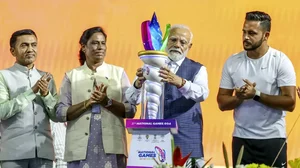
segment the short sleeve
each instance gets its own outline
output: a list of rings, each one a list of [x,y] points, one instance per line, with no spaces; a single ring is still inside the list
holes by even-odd
[[[234,88],[234,84],[229,71],[229,65],[230,65],[229,61],[230,63],[229,58],[225,63],[222,71],[222,75],[220,84],[220,88],[227,89],[232,89]]]
[[[296,86],[296,77],[294,67],[292,63],[288,57],[282,53],[283,54],[280,60],[279,67],[278,66],[277,81],[278,87],[287,86]]]

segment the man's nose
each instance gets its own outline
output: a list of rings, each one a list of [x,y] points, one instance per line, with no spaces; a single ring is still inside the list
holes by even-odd
[[[27,52],[29,52],[33,51],[33,48],[30,44],[27,49]]]
[[[174,43],[174,47],[179,48],[180,48],[181,45],[179,40]]]
[[[249,36],[246,34],[244,35],[243,36],[243,40],[249,40]]]

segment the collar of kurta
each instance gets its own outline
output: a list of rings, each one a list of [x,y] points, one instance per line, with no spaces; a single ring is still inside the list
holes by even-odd
[[[181,66],[182,62],[184,61],[186,57],[182,58],[182,59],[175,62],[176,61],[173,61],[169,58],[172,63],[175,64],[177,65],[175,66]]]
[[[104,61],[102,64],[103,65],[98,66],[96,69],[96,73],[102,71],[107,69],[107,65]],[[86,61],[83,66],[85,72],[89,73],[87,74],[91,74],[95,73],[95,72],[88,67]]]
[[[28,71],[34,70],[35,72],[36,69],[35,64],[32,69],[29,69],[25,66],[21,65],[17,63],[15,63],[14,66],[15,68],[22,72],[27,73],[28,73]]]

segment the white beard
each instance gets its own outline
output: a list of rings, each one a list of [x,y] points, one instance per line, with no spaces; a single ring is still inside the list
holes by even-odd
[[[184,51],[184,53],[180,54],[177,52],[170,52],[170,50],[171,50],[175,50],[171,48],[171,49],[170,48],[167,52],[169,57],[172,61],[176,62],[182,59],[187,55],[188,51],[189,50]]]

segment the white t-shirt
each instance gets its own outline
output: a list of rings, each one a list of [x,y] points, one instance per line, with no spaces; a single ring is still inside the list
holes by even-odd
[[[280,51],[269,47],[268,51],[265,55],[258,59],[252,59],[248,57],[246,51],[243,51],[230,57],[226,62],[223,68],[221,83],[219,88],[232,89],[235,87],[240,87],[245,84],[242,79],[247,79],[251,82],[256,82],[256,89],[266,94],[273,95],[280,95],[280,87],[285,86],[296,86],[296,78],[294,68],[288,57]],[[235,137],[254,139],[285,138],[286,136],[286,129],[285,118],[286,112],[282,110],[279,110],[266,106],[259,102],[250,99],[244,101],[241,105],[234,109],[234,115],[235,125],[233,135]]]

